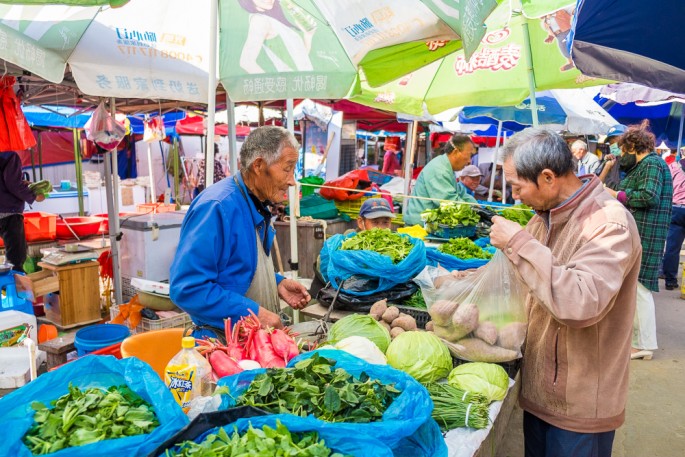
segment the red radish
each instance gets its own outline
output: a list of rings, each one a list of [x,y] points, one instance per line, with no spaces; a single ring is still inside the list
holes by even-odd
[[[252,339],[251,354],[253,355],[253,359],[257,361],[262,367],[279,368],[284,368],[286,364],[283,358],[278,356],[274,351],[271,345],[269,335],[267,331],[262,329],[260,329],[253,332]]]
[[[284,331],[280,329],[274,329],[270,335],[270,342],[276,355],[284,359],[286,364],[291,359],[299,354],[299,351],[297,345],[291,336],[290,336]]]
[[[220,378],[222,377],[229,376],[243,371],[235,360],[222,351],[216,350],[209,355],[209,361],[213,369]]]

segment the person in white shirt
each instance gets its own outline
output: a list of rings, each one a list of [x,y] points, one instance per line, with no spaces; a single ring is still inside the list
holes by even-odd
[[[577,162],[577,167],[576,174],[579,176],[594,173],[600,164],[598,157],[594,154],[589,153],[587,144],[581,140],[576,140],[571,146],[571,151]]]

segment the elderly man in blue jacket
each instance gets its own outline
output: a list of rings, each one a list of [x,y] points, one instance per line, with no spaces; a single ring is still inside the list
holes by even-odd
[[[304,307],[311,298],[303,285],[293,279],[285,279],[276,273],[271,258],[271,249],[275,233],[271,220],[270,204],[286,201],[289,186],[295,185],[294,176],[299,146],[293,135],[282,127],[267,126],[254,129],[240,150],[240,172],[207,188],[192,203],[183,221],[178,249],[170,270],[171,299],[191,316],[196,328],[196,335],[207,335],[212,330],[219,335],[223,334],[223,319],[230,318],[234,321],[253,312],[265,326],[281,328],[279,297],[296,309]]]

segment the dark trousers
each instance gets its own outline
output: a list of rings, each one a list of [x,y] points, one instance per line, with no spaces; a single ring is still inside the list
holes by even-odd
[[[580,433],[563,430],[544,421],[529,413],[524,411],[524,421],[523,425],[524,433],[525,457],[611,457],[613,443],[615,431],[600,433]]]
[[[677,272],[680,261],[680,253],[685,237],[685,207],[673,205],[672,210],[672,214],[666,244],[665,252],[662,265],[666,284],[678,284]]]
[[[23,272],[23,265],[27,257],[28,246],[25,237],[24,223],[22,214],[14,214],[0,219],[0,237],[4,240],[6,261],[14,265],[14,270]]]

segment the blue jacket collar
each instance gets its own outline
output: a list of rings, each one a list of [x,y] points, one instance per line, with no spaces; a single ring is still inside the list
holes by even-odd
[[[236,177],[239,185],[243,193],[241,196],[246,198],[248,206],[251,216],[256,228],[265,222],[265,220],[256,207],[249,194],[249,191],[245,184],[241,173],[239,171]]]

